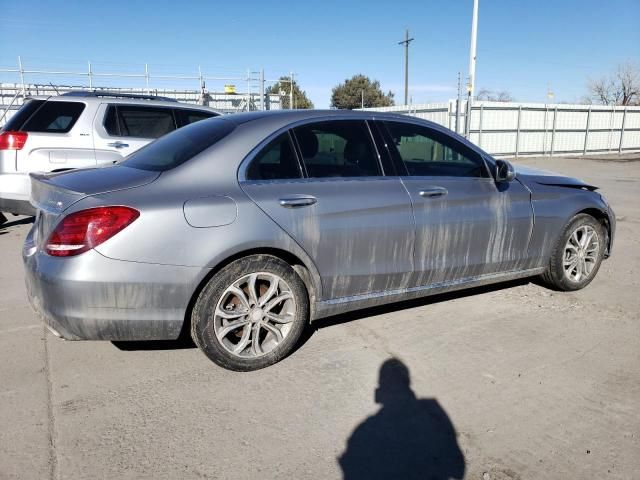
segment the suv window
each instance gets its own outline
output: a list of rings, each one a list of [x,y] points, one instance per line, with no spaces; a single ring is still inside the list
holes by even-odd
[[[199,122],[174,131],[160,139],[147,145],[129,156],[121,164],[129,167],[157,171],[165,171],[176,167],[184,163],[230,134],[236,128],[232,122],[219,118],[206,122]]]
[[[172,109],[168,108],[157,108],[145,106],[121,105],[109,105],[104,123],[105,129],[110,135],[115,136],[145,138],[156,139],[176,129],[174,117]]]
[[[179,126],[184,126],[202,120],[217,116],[216,113],[197,110],[186,109],[180,108],[182,109],[175,109],[176,117]]]
[[[23,125],[46,101],[43,100],[28,99],[25,102],[16,113],[11,116],[2,128],[3,131],[20,131]]]
[[[247,180],[293,179],[296,178],[301,178],[301,170],[290,137],[288,133],[284,133],[278,137],[260,152],[253,160],[247,172]]]
[[[442,133],[418,125],[398,122],[384,122],[392,138],[396,154],[400,157],[410,176],[443,176],[466,177],[488,177],[484,163],[475,152]]]
[[[312,178],[379,176],[381,172],[376,152],[368,129],[364,121],[354,120],[347,120],[343,121],[329,121],[310,124],[295,128],[294,132],[300,148],[308,176]]]
[[[32,110],[30,115],[27,119],[23,118],[24,123],[19,129],[23,131],[30,132],[59,133],[66,133],[70,131],[80,116],[86,105],[80,102],[45,101],[38,109],[36,104],[35,107],[30,103],[26,106],[26,110]]]

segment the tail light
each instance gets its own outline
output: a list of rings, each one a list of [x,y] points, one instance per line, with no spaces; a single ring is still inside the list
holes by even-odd
[[[28,137],[28,132],[12,131],[5,131],[0,133],[0,150],[21,150],[24,146]]]
[[[99,245],[115,235],[136,220],[140,214],[137,210],[124,206],[108,206],[88,209],[72,213],[64,218],[56,227],[49,237],[45,249],[48,254],[54,256],[74,256],[89,250]]]

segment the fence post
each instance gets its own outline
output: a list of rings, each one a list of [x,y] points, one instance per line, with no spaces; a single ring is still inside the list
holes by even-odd
[[[557,109],[557,105],[554,109],[553,123],[552,128],[552,132],[550,150],[550,156],[553,156],[554,152],[554,147],[556,128],[556,124],[558,108]]]
[[[150,95],[149,80],[149,76],[148,65],[149,64],[145,63],[145,81],[146,85],[147,95]]]
[[[517,121],[516,140],[515,157],[518,158],[519,154],[519,138],[520,134],[521,118],[522,106],[520,105],[519,104]]]
[[[619,146],[618,153],[620,154],[622,153],[623,143],[625,124],[626,116],[627,112],[627,108],[626,105],[623,112],[623,116],[621,128]]]
[[[614,104],[611,113],[610,128],[608,144],[608,151],[612,151],[612,145],[613,133],[615,122],[615,106]]]
[[[481,147],[482,135],[482,129],[483,109],[483,104],[481,104],[480,108],[479,127],[479,131],[478,146]]]
[[[544,124],[543,142],[542,145],[542,155],[544,156],[546,153],[546,145],[547,127],[548,107],[546,103],[545,104],[545,109],[543,122]]]
[[[591,106],[590,106],[587,113],[586,127],[585,134],[583,151],[583,155],[586,155],[587,151],[588,142],[588,138],[590,126]]]

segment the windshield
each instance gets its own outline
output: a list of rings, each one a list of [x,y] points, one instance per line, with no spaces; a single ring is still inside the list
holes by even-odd
[[[128,157],[122,162],[124,166],[153,171],[165,171],[176,167],[186,162],[225,137],[235,129],[235,124],[219,117],[197,122],[174,131],[150,143]]]

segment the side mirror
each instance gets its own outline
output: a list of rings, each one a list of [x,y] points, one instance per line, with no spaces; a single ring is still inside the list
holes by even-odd
[[[496,160],[496,182],[510,182],[516,177],[516,173],[514,167],[510,162],[503,160]]]

